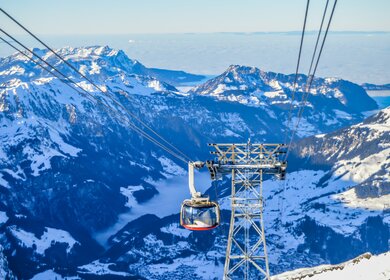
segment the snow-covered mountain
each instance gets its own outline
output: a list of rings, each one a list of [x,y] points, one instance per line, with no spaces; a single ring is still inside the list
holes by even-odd
[[[254,67],[232,65],[222,74],[193,89],[192,93],[216,98],[218,100],[236,102],[258,108],[265,116],[270,115],[286,125],[288,124],[288,112],[292,102],[293,114],[292,124],[296,123],[297,109],[301,103],[305,90],[307,75],[298,75],[295,95],[293,85],[295,76],[263,71]],[[319,130],[329,132],[340,126],[345,126],[361,118],[361,112],[377,109],[377,105],[360,86],[344,80],[333,78],[315,78],[308,98],[300,125],[298,135],[302,137],[319,133]],[[291,101],[294,93],[294,102]],[[294,126],[290,124],[288,129]]]
[[[66,47],[56,50],[56,52],[78,69],[85,75],[95,80],[103,81],[106,79],[119,74],[132,74],[146,76],[152,76],[160,80],[174,85],[191,82],[197,82],[205,79],[205,76],[191,74],[181,71],[167,70],[163,69],[149,68],[145,66],[137,60],[131,59],[121,50],[115,50],[107,46],[93,46],[80,48]],[[0,59],[0,72],[1,82],[16,78],[25,81],[32,81],[38,78],[47,77],[53,76],[41,68],[34,66],[34,64],[26,61],[26,59],[23,55],[19,54]],[[34,52],[41,56],[45,60],[55,66],[61,72],[70,77],[75,75],[67,65],[56,56],[49,51],[38,49],[33,49]]]
[[[368,118],[363,122],[345,129],[325,135],[319,135],[299,141],[299,158],[308,158],[308,163],[319,166],[332,166],[333,173],[345,181],[354,182],[353,189],[343,198],[347,201],[355,196],[352,203],[358,203],[353,206],[358,206],[360,202],[364,205],[363,199],[373,199],[386,196],[387,201],[390,205],[390,176],[388,171],[390,166],[390,107],[382,110],[377,114]]]
[[[390,90],[390,84],[384,84],[380,85],[368,83],[364,83],[361,85],[364,89],[369,90]]]
[[[187,232],[178,225],[179,201],[188,195],[184,165],[138,135],[95,103],[76,93],[57,79],[51,77],[20,54],[0,59],[0,238],[9,267],[17,278],[27,279],[41,272],[45,275],[78,275],[94,277],[98,274],[151,279],[184,278],[188,275],[200,278],[219,278],[222,272],[228,222],[227,182],[215,184],[224,210],[224,225],[212,233]],[[111,89],[113,99],[120,103],[193,159],[209,159],[207,142],[244,142],[251,136],[252,142],[281,141],[288,127],[286,122],[291,98],[293,76],[263,72],[255,68],[232,66],[222,75],[196,88],[188,94],[161,80],[161,73],[181,79],[177,72],[145,70],[123,53],[106,47],[61,48],[57,52],[104,89]],[[343,194],[352,183],[336,172],[356,170],[350,158],[341,156],[327,165],[319,166],[307,159],[309,147],[317,145],[317,140],[330,151],[339,147],[350,148],[347,137],[343,143],[335,141],[339,132],[334,137],[326,136],[303,139],[293,150],[292,161],[303,163],[292,169],[284,191],[285,201],[281,207],[281,186],[275,181],[267,181],[267,228],[271,256],[273,273],[322,263],[343,261],[366,251],[379,253],[385,250],[386,231],[388,222],[377,208],[367,210],[349,208],[341,198],[332,197],[333,191]],[[333,79],[316,79],[304,116],[298,138],[332,131],[364,120],[363,112],[375,109],[376,105],[359,86],[346,81]],[[386,149],[375,148],[374,143],[385,144],[387,135],[375,132],[373,128],[384,126],[381,114],[388,114],[386,110],[357,126],[372,125],[360,136],[362,152],[370,134],[371,147],[365,154],[369,165],[376,153]],[[83,81],[46,50],[35,50],[103,102],[117,108],[114,102]],[[327,241],[351,242],[351,247],[336,253],[329,247],[322,256],[315,245]],[[367,169],[360,188],[373,186],[364,183],[381,180],[381,172],[388,171],[388,165],[383,165],[381,170]],[[373,240],[363,233],[372,230],[380,232],[382,237]],[[327,224],[320,221],[330,221],[338,211],[345,220]],[[306,77],[299,76],[300,90]],[[206,188],[210,183],[200,174]],[[324,232],[317,241],[316,231]],[[296,195],[298,187],[302,196]],[[236,84],[240,90],[232,89]]]
[[[377,161],[382,161],[382,146],[384,151],[390,142],[388,121],[389,109],[385,109],[362,123],[330,134],[304,139],[296,144],[291,160],[298,166],[289,173],[285,183],[271,179],[264,183],[265,201],[265,220],[267,241],[271,270],[273,274],[304,267],[339,263],[355,257],[367,251],[377,254],[390,250],[390,195],[384,191],[378,191],[371,197],[360,197],[356,190],[358,185],[364,194],[377,186],[374,182],[371,186],[367,183],[379,178],[378,168],[382,173],[382,185],[388,185],[390,168],[387,157],[382,165],[369,160],[378,156]],[[100,260],[99,264],[109,263],[114,271],[120,270],[131,275],[141,275],[148,279],[173,279],[184,278],[190,275],[196,279],[219,279],[222,274],[229,218],[228,182],[219,182],[215,186],[221,194],[219,199],[223,212],[223,225],[213,232],[202,233],[186,231],[178,225],[178,214],[159,219],[156,215],[147,215],[131,222],[109,240],[109,248]],[[311,163],[308,151],[313,151],[310,145],[314,145],[318,139],[322,139],[321,146],[314,149],[316,154],[333,155],[335,150],[344,149],[346,153],[335,153],[337,159],[326,165],[313,158],[316,164]],[[361,154],[361,164],[348,160],[358,145],[367,152]],[[381,147],[377,150],[370,149],[372,142]],[[356,142],[351,144],[351,135],[357,135]],[[92,265],[83,268],[92,273]],[[359,129],[365,130],[366,133],[356,134]],[[213,196],[213,189],[208,193]]]

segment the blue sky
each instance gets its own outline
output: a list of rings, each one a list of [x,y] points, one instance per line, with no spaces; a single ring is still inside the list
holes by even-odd
[[[14,16],[38,34],[48,35],[83,34],[120,34],[143,33],[174,33],[197,32],[248,32],[263,31],[267,32],[282,31],[293,31],[301,29],[306,0],[137,0],[113,0],[109,1],[89,0],[69,0],[65,1],[53,0],[4,0],[0,6]],[[390,0],[339,0],[332,29],[342,31],[390,31]],[[312,0],[308,29],[316,29],[320,19],[321,10],[326,0]],[[21,32],[1,15],[0,20],[2,26],[14,34]]]

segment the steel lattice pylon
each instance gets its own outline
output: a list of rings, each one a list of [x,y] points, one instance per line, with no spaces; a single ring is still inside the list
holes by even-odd
[[[275,174],[284,180],[286,167],[286,163],[281,159],[284,154],[285,145],[281,144],[251,144],[249,140],[247,144],[208,144],[217,150],[212,152],[218,158],[214,161],[209,161],[206,163],[211,175],[212,179],[217,179],[226,174],[231,174],[231,217],[223,279],[270,279],[266,244],[263,220],[263,199],[262,188],[263,176],[267,174]]]

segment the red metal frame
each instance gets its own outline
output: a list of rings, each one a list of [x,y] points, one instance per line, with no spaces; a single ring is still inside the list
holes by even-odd
[[[193,227],[186,225],[182,224],[183,227],[189,230],[196,231],[203,231],[210,230],[214,229],[219,226],[218,224],[214,226],[210,227]]]

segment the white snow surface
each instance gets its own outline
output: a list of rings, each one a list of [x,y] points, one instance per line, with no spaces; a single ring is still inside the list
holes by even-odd
[[[375,209],[367,209],[366,205],[354,205],[357,207],[352,208],[349,202],[341,199],[337,193],[346,191],[356,184],[354,182],[333,176],[323,183],[323,187],[317,187],[318,182],[326,173],[322,171],[303,170],[288,174],[286,184],[273,180],[264,182],[264,191],[266,198],[265,218],[270,226],[268,234],[272,231],[272,222],[278,215],[282,215],[282,219],[284,223],[297,221],[307,215],[319,224],[330,227],[335,231],[344,235],[349,235],[354,233],[358,228],[368,217],[382,214],[383,209],[386,200],[376,201],[377,205]],[[273,194],[285,187],[285,191],[278,195]],[[310,207],[306,204],[310,200]],[[322,207],[312,207],[316,205]]]
[[[310,136],[315,135],[321,133],[314,125],[309,122],[304,118],[300,118],[302,119],[299,119],[299,125],[297,130],[296,131],[296,135],[301,138]],[[298,117],[292,117],[290,123],[294,125],[294,128],[298,123]],[[286,120],[285,125],[288,125],[288,121],[287,122]]]
[[[67,143],[65,139],[69,134],[69,124],[64,119],[50,120],[39,115],[37,115],[35,110],[29,107],[34,106],[37,102],[41,102],[40,109],[45,110],[45,108],[54,107],[53,104],[49,104],[46,94],[55,94],[56,105],[65,106],[68,110],[71,103],[78,111],[82,111],[83,106],[81,104],[83,99],[77,95],[69,95],[69,92],[62,83],[54,79],[39,79],[40,83],[37,82],[28,84],[16,80],[5,90],[0,90],[0,95],[8,100],[8,106],[12,106],[14,110],[18,110],[18,112],[24,112],[24,115],[17,113],[17,117],[13,122],[6,118],[2,122],[3,126],[0,132],[0,138],[4,144],[0,153],[0,161],[5,163],[9,160],[5,151],[10,147],[15,146],[27,139],[36,139],[38,134],[49,134],[41,139],[41,144],[38,148],[32,144],[23,145],[23,152],[31,162],[32,175],[39,176],[40,172],[51,168],[50,162],[52,158],[57,156],[64,157],[76,157],[81,150]],[[20,169],[17,164],[14,169]],[[43,96],[38,97],[39,93]]]
[[[349,160],[342,160],[338,161],[334,168],[336,175],[342,175],[344,180],[348,180],[352,181],[356,183],[360,183],[366,180],[376,173],[381,170],[383,165],[390,162],[390,148],[389,148],[363,158],[359,156]],[[390,174],[383,175],[383,179],[390,181]]]
[[[130,276],[130,274],[123,272],[114,271],[109,268],[109,266],[114,264],[108,263],[102,263],[98,261],[95,261],[91,263],[86,265],[80,266],[78,269],[79,272],[87,274],[101,275],[105,275],[110,274],[108,275],[126,276]]]
[[[30,279],[33,280],[78,280],[82,278],[76,277],[78,276],[72,277],[63,277],[59,274],[52,270],[47,270],[45,271],[37,274]]]
[[[345,205],[351,208],[361,208],[369,210],[373,210],[380,211],[389,209],[390,205],[390,194],[380,196],[380,197],[359,198],[356,194],[356,192],[354,188],[353,188],[346,191],[345,192],[332,196],[336,199],[343,201],[344,205]]]
[[[7,222],[8,221],[8,217],[6,213],[2,211],[0,211],[0,225],[1,225]]]
[[[168,233],[181,237],[188,237],[191,233],[192,232],[188,230],[183,228],[179,223],[174,223],[160,229],[162,231],[160,232]]]
[[[196,267],[195,271],[196,279],[206,279],[204,280],[220,279],[221,275],[223,275],[223,265],[217,266],[216,267],[214,258],[207,259],[203,257],[189,256],[191,257],[181,258],[176,259],[170,264],[163,264],[163,263],[148,265],[149,272],[153,275],[162,275],[165,273],[175,271],[181,266],[187,266]]]
[[[162,157],[157,158],[161,164],[164,171],[163,170],[163,174],[166,178],[170,178],[174,176],[182,176],[186,174],[186,171],[181,167],[175,163],[170,159],[165,156],[160,156]]]
[[[126,207],[130,208],[138,204],[133,194],[135,192],[143,189],[144,188],[140,185],[137,186],[129,186],[125,188],[123,187],[120,188],[120,192],[125,196],[127,197],[127,201],[125,205]]]
[[[13,236],[17,238],[24,247],[30,248],[35,245],[36,249],[35,251],[39,254],[44,255],[45,250],[51,247],[53,243],[66,243],[68,244],[67,248],[67,252],[70,253],[74,245],[79,243],[67,232],[59,229],[51,228],[46,227],[44,232],[42,236],[38,239],[33,233],[25,231],[14,226],[10,226],[9,228]]]
[[[9,181],[7,181],[4,179],[2,174],[0,174],[0,187],[9,188],[10,188],[10,186],[8,182]]]
[[[378,255],[364,254],[354,259],[338,265],[322,265],[317,267],[300,269],[284,273],[271,277],[272,280],[346,280],[390,280],[390,252]]]

